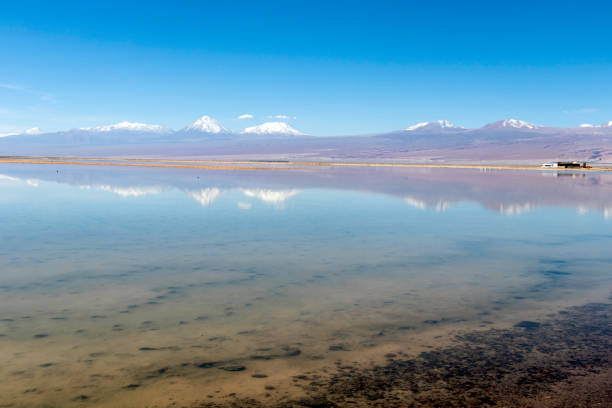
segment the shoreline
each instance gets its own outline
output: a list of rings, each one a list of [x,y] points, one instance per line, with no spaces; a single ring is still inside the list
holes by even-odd
[[[192,160],[182,159],[136,158],[114,158],[47,156],[0,156],[0,164],[40,164],[105,166],[146,167],[203,169],[210,170],[302,170],[310,168],[331,167],[381,167],[404,168],[436,168],[459,169],[498,170],[518,170],[558,172],[612,172],[612,166],[606,166],[586,168],[560,168],[542,167],[538,165],[516,164],[467,164],[445,163],[395,163],[373,162],[303,161],[280,160],[276,161],[272,160],[261,161],[257,160],[208,160],[196,159]]]

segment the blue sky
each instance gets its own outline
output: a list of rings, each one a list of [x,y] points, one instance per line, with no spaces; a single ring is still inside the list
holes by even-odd
[[[466,127],[476,127],[498,119],[512,117],[546,125],[571,126],[612,120],[612,6],[609,2],[481,1],[369,1],[167,2],[23,1],[0,2],[0,134],[37,126],[46,131],[108,124],[126,120],[181,128],[203,115],[211,115],[232,130],[268,121],[272,115],[287,115],[293,127],[314,135],[356,134],[400,129],[421,121],[444,119]],[[253,119],[236,119],[241,114],[253,114]]]

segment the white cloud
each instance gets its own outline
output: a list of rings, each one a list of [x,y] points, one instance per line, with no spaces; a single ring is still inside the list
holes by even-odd
[[[297,119],[297,117],[295,116],[291,117],[293,116],[284,115],[280,114],[281,115],[273,115],[268,117],[271,118],[284,120]]]
[[[600,109],[598,108],[582,108],[575,111],[578,113],[595,113],[600,111]]]
[[[251,114],[243,114],[239,116],[238,115],[238,119],[252,119],[254,116]]]

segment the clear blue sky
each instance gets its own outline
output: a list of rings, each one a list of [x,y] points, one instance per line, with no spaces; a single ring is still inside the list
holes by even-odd
[[[567,126],[612,120],[612,3],[605,1],[397,1],[267,1],[222,1],[200,2],[176,1],[22,1],[0,2],[0,133],[37,126],[46,131],[107,124],[128,120],[180,128],[204,114],[215,117],[227,127],[237,129],[263,122],[273,115],[291,115],[290,124],[300,130],[317,135],[366,133],[404,128],[418,121],[445,119],[470,128],[502,118],[513,117],[545,125]],[[240,114],[253,114],[255,119],[237,120]]]

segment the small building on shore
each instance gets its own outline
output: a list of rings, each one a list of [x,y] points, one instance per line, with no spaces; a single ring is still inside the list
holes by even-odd
[[[557,167],[572,168],[587,168],[588,166],[586,162],[583,162],[574,161],[570,162],[557,162]]]
[[[560,161],[558,162],[550,162],[544,163],[540,166],[546,168],[556,168],[560,167],[567,168],[590,168],[590,166],[588,166],[587,162],[571,161]]]

